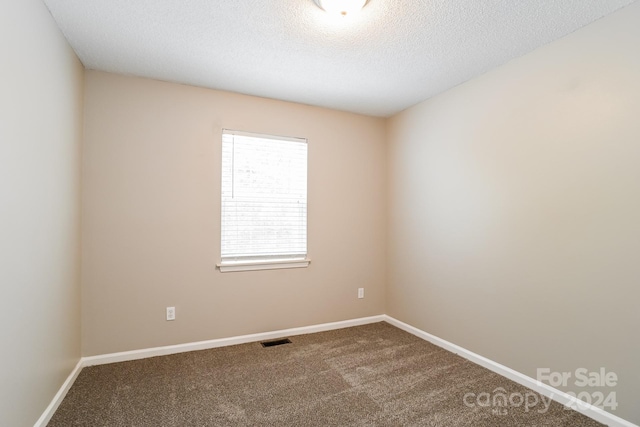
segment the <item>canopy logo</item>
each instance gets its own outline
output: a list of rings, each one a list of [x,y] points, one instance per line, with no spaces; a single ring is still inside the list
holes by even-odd
[[[516,392],[508,394],[504,388],[498,387],[491,392],[471,393],[473,392],[466,393],[463,398],[464,405],[471,408],[478,406],[479,407],[490,407],[493,415],[507,415],[509,412],[509,408],[523,408],[525,412],[534,410],[542,414],[548,411],[552,399],[541,395],[532,391],[528,391],[524,393]]]
[[[585,368],[579,368],[572,372],[552,371],[548,368],[537,368],[537,375],[538,385],[547,384],[553,387],[590,387],[589,391],[584,390],[579,392],[571,391],[565,392],[571,399],[564,405],[566,409],[572,409],[581,411],[593,406],[603,409],[615,410],[618,406],[616,392],[606,389],[616,387],[618,380],[617,373],[601,368],[596,371],[590,371]],[[482,392],[478,393],[468,392],[463,397],[464,405],[471,408],[477,407],[490,408],[492,414],[502,416],[508,414],[510,409],[518,408],[527,412],[534,410],[542,414],[548,411],[554,396],[547,397],[533,391],[507,393],[506,388],[499,387],[490,392]]]

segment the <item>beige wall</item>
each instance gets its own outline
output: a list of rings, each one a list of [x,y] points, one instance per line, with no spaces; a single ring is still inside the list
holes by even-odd
[[[538,367],[561,371],[605,368],[619,375],[617,415],[640,424],[640,342],[638,338],[640,290],[640,54],[640,2],[575,33],[393,117],[389,126],[390,261],[387,312],[392,316],[535,378]]]
[[[85,100],[85,142],[83,154],[83,352],[85,356],[254,333],[383,314],[386,277],[386,148],[384,120],[312,107],[156,81],[90,71],[86,73]],[[310,268],[221,274],[215,267],[220,255],[220,173],[222,128],[309,138],[308,224]],[[169,323],[164,319],[166,306],[176,306],[177,319]],[[357,287],[366,287],[366,299],[357,299]]]
[[[59,31],[42,2],[38,0],[23,0],[0,3],[0,51],[2,55],[0,75],[0,291],[2,306],[0,313],[0,335],[2,339],[0,357],[0,426],[33,426],[80,358],[79,220],[79,179],[82,108],[83,69]]]

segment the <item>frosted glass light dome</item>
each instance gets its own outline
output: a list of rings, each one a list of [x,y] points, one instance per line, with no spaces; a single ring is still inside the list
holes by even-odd
[[[365,4],[367,0],[314,0],[317,5],[329,13],[346,16],[360,11]]]

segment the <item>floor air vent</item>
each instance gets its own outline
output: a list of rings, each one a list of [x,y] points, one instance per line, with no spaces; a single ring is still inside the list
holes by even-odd
[[[291,342],[287,337],[286,339],[282,339],[270,341],[261,342],[261,345],[264,347],[269,347],[281,345],[291,343]]]

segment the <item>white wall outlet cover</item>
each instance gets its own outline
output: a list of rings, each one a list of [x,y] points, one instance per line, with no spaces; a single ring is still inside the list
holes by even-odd
[[[166,310],[166,320],[175,320],[176,314],[175,307],[167,307]]]
[[[358,288],[358,298],[364,298],[364,288]]]

